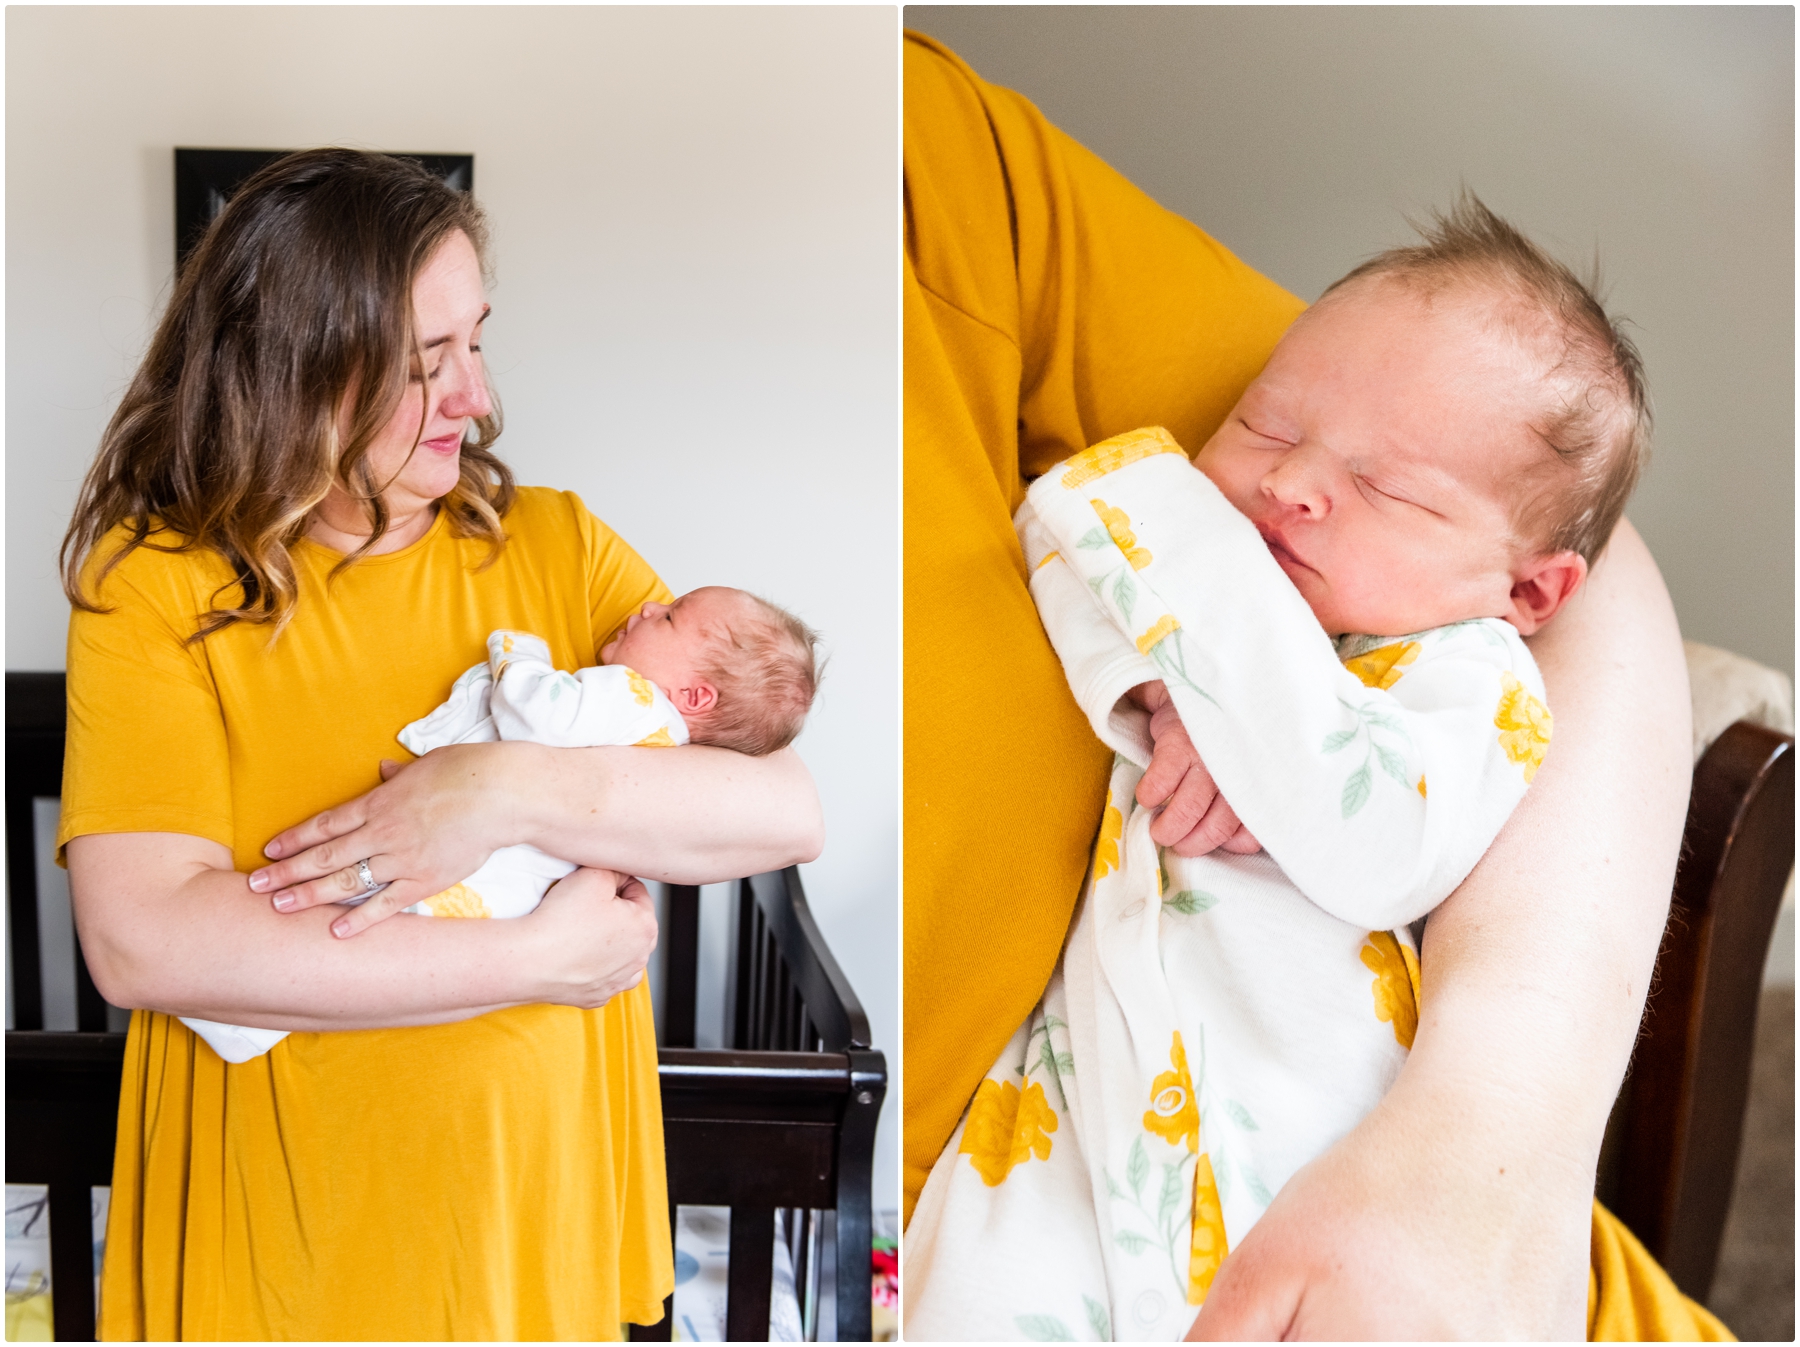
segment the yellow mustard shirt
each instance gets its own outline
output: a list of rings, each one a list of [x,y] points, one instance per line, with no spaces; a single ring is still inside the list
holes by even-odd
[[[127,1045],[101,1302],[104,1339],[589,1339],[617,1337],[621,1321],[655,1322],[673,1282],[652,1009],[643,984],[597,1011],[530,1005],[443,1026],[290,1035],[265,1057],[229,1067],[173,1016],[136,1011]],[[457,674],[484,657],[487,632],[505,626],[543,635],[561,668],[595,664],[599,647],[644,601],[670,598],[654,571],[571,494],[526,487],[504,521],[511,540],[491,567],[486,544],[454,537],[441,514],[424,538],[393,554],[365,558],[327,582],[340,554],[306,541],[294,549],[300,596],[293,622],[271,647],[268,628],[239,623],[195,646],[183,642],[229,573],[218,556],[135,550],[107,580],[101,596],[114,612],[73,614],[69,643],[69,729],[60,843],[82,833],[176,831],[221,841],[248,872],[274,833],[377,785],[380,758],[407,759],[394,734],[441,702]]]

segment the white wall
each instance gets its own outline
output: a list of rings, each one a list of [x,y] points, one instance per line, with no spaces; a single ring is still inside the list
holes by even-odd
[[[829,846],[804,875],[814,909],[896,1069],[879,1143],[877,1207],[897,1205],[897,284],[898,210],[896,12],[892,7],[775,9],[399,8],[11,8],[6,15],[7,668],[62,668],[66,607],[54,580],[54,555],[84,469],[168,290],[173,254],[172,146],[282,148],[324,144],[475,154],[477,195],[492,217],[497,278],[485,348],[508,421],[500,449],[523,481],[572,488],[655,564],[676,592],[707,582],[748,586],[794,609],[826,634],[832,665],[800,748],[824,797]]]
[[[1461,182],[1577,267],[1599,250],[1615,308],[1635,320],[1658,417],[1657,454],[1629,513],[1661,564],[1686,634],[1793,673],[1794,10],[1790,7],[911,7],[905,22],[946,42],[988,79],[1016,89],[1162,203],[1207,229],[1247,261],[1308,300],[1365,256],[1411,237],[1401,215],[1449,203]]]

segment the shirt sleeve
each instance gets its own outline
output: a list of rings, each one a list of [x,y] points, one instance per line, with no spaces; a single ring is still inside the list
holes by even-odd
[[[1030,502],[1096,610],[1108,616],[1124,647],[1143,654],[1166,684],[1201,758],[1241,819],[1304,895],[1332,914],[1370,929],[1392,929],[1427,913],[1467,876],[1520,799],[1549,741],[1551,723],[1536,666],[1513,628],[1496,620],[1462,623],[1409,637],[1347,645],[1345,662],[1250,525],[1184,457],[1160,453],[1101,471],[1053,469],[1032,488]]]
[[[72,612],[67,653],[68,716],[58,854],[72,837],[98,833],[162,831],[198,835],[231,847],[235,837],[226,726],[203,643],[188,643],[200,602],[180,578],[200,563],[190,554],[165,554],[139,549],[106,578],[99,597],[107,612]]]
[[[593,515],[574,492],[563,493],[571,506],[582,536],[586,562],[593,649],[586,664],[599,664],[599,651],[624,627],[626,620],[648,602],[670,602],[674,596],[649,564],[612,529]]]

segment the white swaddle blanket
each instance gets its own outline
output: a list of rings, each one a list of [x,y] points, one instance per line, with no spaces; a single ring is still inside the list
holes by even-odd
[[[396,738],[416,756],[453,744],[508,740],[533,742],[553,747],[672,746],[688,743],[686,723],[660,688],[624,665],[594,666],[571,673],[554,669],[546,642],[528,633],[501,630],[489,634],[487,660],[468,669],[454,682],[449,697],[427,716],[406,726]],[[402,910],[417,915],[470,918],[523,916],[535,909],[551,885],[578,867],[533,847],[519,844],[495,851],[468,879]],[[266,1052],[288,1032],[182,1017],[227,1062],[240,1063]]]
[[[1351,1129],[1392,1084],[1416,1028],[1417,958],[1408,928],[1465,878],[1521,797],[1550,737],[1540,678],[1516,630],[1491,619],[1401,637],[1329,639],[1255,531],[1161,429],[1122,435],[1062,463],[1034,483],[1017,519],[1035,599],[1079,704],[1116,755],[1098,841],[1078,914],[1044,998],[990,1070],[929,1178],[904,1241],[908,1339],[1173,1340],[1184,1335],[1220,1264],[1295,1171]],[[1133,791],[1152,754],[1147,718],[1124,694],[1156,679],[1166,683],[1199,755],[1264,852],[1188,859],[1158,850]]]

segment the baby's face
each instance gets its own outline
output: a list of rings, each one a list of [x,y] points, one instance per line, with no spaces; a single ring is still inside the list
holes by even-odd
[[[1441,293],[1431,305],[1390,279],[1354,282],[1302,317],[1282,340],[1265,368],[1195,461],[1258,531],[1329,633],[1403,634],[1474,617],[1512,617],[1510,598],[1522,556],[1512,528],[1512,507],[1524,478],[1554,467],[1554,455],[1530,427],[1543,410],[1540,365],[1509,336],[1493,330],[1482,306]]]
[[[698,671],[705,661],[710,633],[727,627],[737,611],[740,592],[720,586],[694,590],[668,604],[646,603],[639,613],[629,618],[624,632],[600,650],[601,663],[626,665],[673,695],[677,690],[693,686],[700,680]]]

